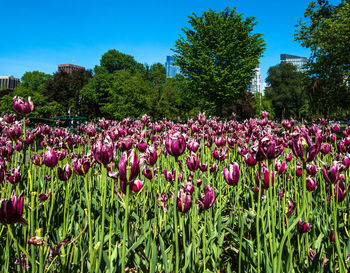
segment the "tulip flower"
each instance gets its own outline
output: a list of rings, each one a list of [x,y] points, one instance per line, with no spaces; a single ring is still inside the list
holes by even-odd
[[[288,216],[292,214],[294,210],[294,203],[290,200],[288,200],[288,203],[289,207],[286,214],[288,215]]]
[[[13,190],[12,195],[10,200],[8,200],[4,199],[0,200],[0,223],[4,225],[7,225],[16,223],[20,223],[23,225],[27,225],[27,224],[26,220],[22,217],[23,212],[24,196],[24,192],[22,191],[18,198],[16,197],[15,190]]]
[[[48,193],[40,193],[38,196],[40,200],[45,201],[48,199],[51,193],[51,191]]]
[[[310,192],[311,192],[315,189],[316,185],[317,185],[316,180],[313,176],[312,178],[309,174],[309,176],[307,176],[306,181],[306,189]]]
[[[21,97],[19,97],[15,96],[13,99],[13,108],[16,113],[20,115],[24,115],[28,114],[34,110],[34,105],[32,101],[31,102],[31,97],[28,97],[28,102],[24,101],[25,100]]]
[[[260,140],[258,150],[256,156],[256,160],[261,161],[265,160],[266,159],[271,160],[276,158],[280,155],[281,155],[284,150],[284,146],[278,142],[280,141],[275,136],[267,135]]]
[[[52,168],[56,166],[57,164],[58,159],[56,153],[53,149],[48,149],[43,155],[42,163],[46,165],[48,167]]]
[[[112,162],[114,158],[114,145],[112,141],[108,136],[105,141],[103,141],[99,140],[94,143],[92,147],[92,155],[93,153],[95,159],[99,164],[103,164],[105,166]]]
[[[89,157],[87,156],[82,157],[84,158],[75,159],[71,162],[73,162],[73,169],[76,174],[81,176],[85,176],[92,165],[92,163]]]
[[[217,169],[217,164],[215,163],[214,162],[212,166],[210,166],[210,172],[212,173],[216,171]]]
[[[316,164],[311,164],[313,165],[308,164],[306,167],[307,174],[313,176],[315,176],[318,171],[318,166],[317,168]]]
[[[338,202],[342,202],[345,199],[347,191],[347,190],[343,181],[339,181],[337,185],[336,183],[334,186],[334,195],[336,199],[334,199]]]
[[[167,134],[166,140],[166,144],[165,142],[167,152],[171,155],[177,157],[183,154],[186,148],[186,141],[184,137],[180,132],[177,131],[172,133]]]
[[[310,256],[309,256],[311,261],[313,261],[316,255],[315,251],[311,248],[309,248]]]
[[[67,181],[70,177],[72,173],[72,170],[69,164],[66,164],[63,168],[57,167],[58,174],[58,178],[62,181]]]
[[[133,181],[131,185],[131,189],[134,193],[138,192],[142,189],[143,185],[143,181],[139,180],[134,180],[136,181]]]
[[[144,138],[139,139],[141,140],[136,144],[137,149],[142,153],[146,151],[147,147],[147,143]]]
[[[184,186],[184,192],[190,194],[191,196],[194,190],[194,185],[191,183],[186,183]]]
[[[229,169],[228,169],[225,167],[223,171],[225,181],[226,181],[228,185],[234,186],[238,184],[239,178],[240,178],[239,165],[236,163],[231,162],[230,165]]]
[[[286,163],[284,159],[281,164],[280,160],[277,160],[275,163],[275,171],[277,171],[279,175],[283,174],[283,173],[286,169]]]
[[[198,121],[202,126],[206,124],[207,120],[206,119],[205,113],[199,113],[198,116]]]
[[[145,177],[150,180],[153,178],[153,173],[152,169],[147,169],[146,166],[143,166],[142,172]]]
[[[196,171],[200,166],[200,161],[197,155],[193,152],[191,152],[191,155],[187,158],[186,163],[189,169],[189,170],[194,171]]]
[[[31,162],[35,165],[40,166],[42,164],[41,159],[41,155],[37,154],[33,155],[31,158]]]
[[[191,207],[192,203],[192,199],[190,194],[189,193],[185,193],[181,190],[178,191],[177,200],[177,204],[176,208],[179,212],[184,213],[186,213]]]
[[[270,185],[270,181],[271,183],[271,185],[274,186],[274,182],[275,174],[277,172],[272,171],[270,175],[269,169],[263,166],[261,171],[262,173],[262,182],[261,184],[263,189],[268,189]],[[259,186],[259,176],[257,171],[256,181]]]
[[[21,177],[21,175],[20,166],[16,167],[18,168],[13,168],[12,171],[12,173],[8,175],[7,179],[10,183],[15,185],[20,181]]]
[[[228,156],[227,151],[228,151],[228,147],[226,147],[226,149],[221,148],[219,153],[216,147],[212,153],[213,157],[218,160],[221,161],[225,160]]]
[[[158,206],[162,207],[164,213],[165,212],[167,211],[167,204],[168,198],[166,193],[162,193],[161,195],[157,197],[158,205]]]
[[[295,135],[291,141],[292,150],[295,156],[299,159],[304,162],[310,162],[314,160],[318,153],[320,149],[321,141],[321,137],[317,133],[316,138],[316,144],[311,144],[311,139],[307,131],[305,130],[300,129],[301,131]]]
[[[251,154],[247,154],[245,155],[244,156],[244,161],[248,166],[253,167],[257,164],[257,160],[254,158],[256,157]]]
[[[300,234],[306,233],[308,230],[312,228],[312,224],[311,226],[309,223],[301,221],[303,220],[298,220],[300,221],[297,224],[297,228]]]
[[[201,212],[210,208],[214,204],[215,200],[215,194],[213,189],[208,183],[205,188],[205,193],[200,195],[202,200],[197,200],[196,204],[200,205],[200,212]]]
[[[10,124],[14,123],[16,119],[16,115],[14,114],[5,114],[3,117],[4,121]]]
[[[326,181],[331,184],[336,184],[339,179],[340,171],[340,167],[341,167],[339,163],[335,161],[334,161],[331,167],[330,166],[326,167],[326,166],[322,169],[323,173],[323,176]]]
[[[123,153],[119,162],[119,173],[120,179],[124,182],[133,182],[138,175],[140,170],[140,164],[135,151],[134,150],[130,150],[128,151]],[[130,170],[128,173],[128,169]]]
[[[203,172],[207,171],[208,165],[209,164],[201,164],[200,166],[200,170]]]
[[[320,149],[321,153],[324,155],[329,154],[332,150],[332,146],[330,144],[326,143],[322,143]]]
[[[269,113],[266,111],[262,111],[261,114],[262,118],[264,119],[268,117]]]

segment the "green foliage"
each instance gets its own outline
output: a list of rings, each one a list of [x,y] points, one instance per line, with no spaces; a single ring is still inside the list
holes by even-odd
[[[266,111],[269,113],[269,119],[275,119],[276,115],[275,114],[274,109],[272,105],[272,101],[268,99],[259,92],[258,92],[254,94],[255,103],[254,101],[253,107],[255,110],[255,117],[260,118],[261,118],[261,112]]]
[[[114,71],[121,70],[129,70],[133,72],[138,71],[143,71],[145,67],[141,64],[135,61],[133,56],[122,53],[114,49],[113,49],[111,50],[110,50],[102,56],[100,63],[101,67],[105,69],[108,73],[112,74]]]
[[[255,17],[248,17],[244,19],[242,14],[238,14],[235,9],[227,8],[223,11],[217,12],[212,10],[206,11],[200,17],[193,13],[189,18],[189,22],[192,28],[182,28],[184,35],[175,41],[174,55],[176,63],[188,80],[189,87],[198,99],[198,106],[209,113],[220,114],[225,106],[232,106],[236,100],[243,96],[251,79],[254,69],[259,63],[258,59],[261,57],[264,50],[264,41],[261,34],[252,34],[253,28],[256,24]]]
[[[311,1],[305,13],[303,21],[299,21],[295,35],[295,40],[305,47],[311,49],[311,55],[308,64],[308,73],[310,80],[310,110],[314,113],[320,113],[326,116],[332,116],[336,113],[346,109],[350,101],[349,83],[350,69],[350,53],[349,49],[350,31],[350,1],[344,0],[337,6],[330,5],[328,1],[323,0]]]
[[[298,118],[305,117],[305,104],[307,103],[305,95],[305,76],[303,72],[298,72],[296,68],[293,64],[287,63],[282,63],[275,66],[269,68],[267,77],[266,81],[270,86],[266,88],[265,93],[266,99],[270,100],[275,114],[277,118],[282,119],[294,117],[294,118]]]

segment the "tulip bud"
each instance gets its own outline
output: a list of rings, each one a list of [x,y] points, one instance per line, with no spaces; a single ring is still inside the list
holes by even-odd
[[[236,163],[231,162],[230,165],[229,170],[225,167],[223,171],[225,181],[226,181],[228,185],[234,186],[238,184],[239,179],[240,175],[239,169],[239,165]]]
[[[15,96],[13,99],[13,108],[16,113],[20,115],[24,115],[28,114],[34,110],[34,105],[29,96],[28,98],[28,102],[25,102],[23,98]]]
[[[186,213],[191,207],[192,203],[192,199],[190,194],[186,193],[185,193],[181,190],[178,191],[177,200],[177,207],[176,207],[178,211],[182,213]]]
[[[300,221],[297,224],[297,228],[300,234],[306,233],[308,230],[312,228],[312,225],[308,225],[310,224],[306,222],[301,221],[303,220],[298,220]]]
[[[183,135],[179,132],[175,132],[173,133],[169,133],[166,138],[166,144],[165,142],[167,152],[171,155],[177,157],[183,154],[186,148],[186,141]]]
[[[16,223],[20,223],[23,225],[27,225],[26,219],[22,218],[23,210],[24,198],[23,194],[25,193],[22,191],[18,198],[16,197],[15,190],[13,190],[12,195],[10,200],[8,200],[4,199],[0,200],[0,223],[4,225],[14,224]]]
[[[70,177],[72,173],[72,170],[69,164],[66,164],[63,168],[57,167],[58,174],[58,178],[62,181],[67,181]]]
[[[57,157],[56,152],[52,149],[48,149],[43,155],[43,163],[48,167],[52,168],[57,165]]]

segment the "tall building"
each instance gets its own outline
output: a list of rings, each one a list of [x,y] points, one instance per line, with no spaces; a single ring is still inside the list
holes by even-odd
[[[173,65],[174,61],[174,57],[172,56],[167,56],[166,59],[165,67],[166,69],[166,76],[167,78],[171,78],[175,76],[175,75],[180,73],[180,68],[177,66]]]
[[[307,58],[305,57],[296,56],[287,54],[280,54],[280,62],[283,63],[291,63],[297,67],[297,71],[299,71],[303,72],[307,69],[304,68],[304,66],[307,62]]]
[[[253,93],[261,92],[261,76],[260,67],[256,67],[254,71],[254,75],[251,82],[248,86],[248,91],[252,92]]]
[[[5,89],[14,90],[17,86],[20,81],[21,80],[12,76],[0,76],[0,89]]]
[[[59,64],[58,67],[58,72],[65,72],[69,74],[70,74],[76,71],[85,71],[85,67],[83,67],[71,64]]]

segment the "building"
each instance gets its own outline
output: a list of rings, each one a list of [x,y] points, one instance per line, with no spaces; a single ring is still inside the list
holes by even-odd
[[[177,66],[173,65],[174,61],[174,57],[172,56],[167,56],[166,59],[165,67],[166,69],[166,76],[167,78],[171,78],[175,76],[176,74],[180,74],[180,68]]]
[[[283,63],[291,63],[297,67],[297,71],[299,71],[303,72],[306,70],[305,67],[304,67],[307,62],[307,58],[305,57],[296,56],[287,54],[280,54],[280,62]]]
[[[261,92],[261,72],[259,67],[256,67],[254,71],[254,74],[251,82],[248,86],[248,91],[252,92],[253,93]]]
[[[21,80],[12,76],[0,76],[0,89],[3,90],[14,90],[17,86],[20,81]]]
[[[85,71],[85,67],[83,67],[71,64],[59,64],[58,67],[58,72],[65,72],[69,74],[70,74],[76,71]]]

